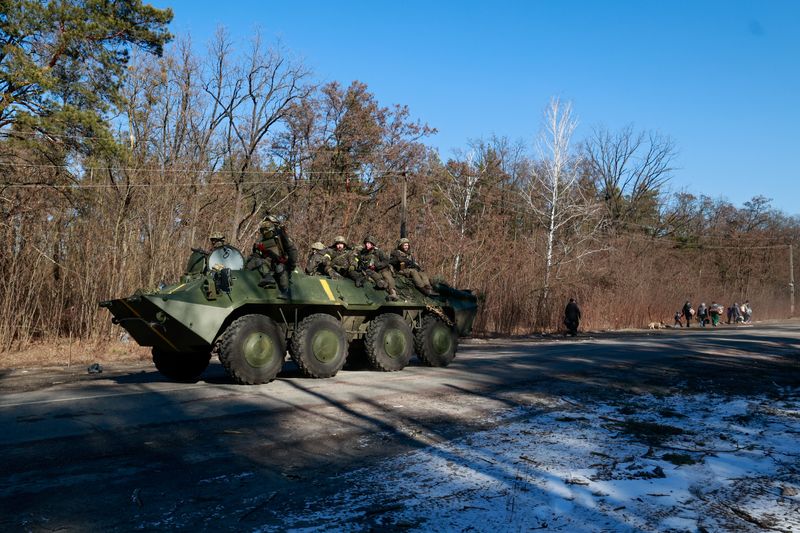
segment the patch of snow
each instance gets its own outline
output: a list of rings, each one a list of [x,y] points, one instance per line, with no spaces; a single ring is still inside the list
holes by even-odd
[[[800,531],[800,456],[798,404],[800,390],[784,390],[780,401],[764,397],[744,399],[709,395],[628,397],[613,402],[582,405],[575,398],[510,410],[489,419],[496,427],[453,441],[432,445],[374,466],[339,475],[342,491],[334,497],[308,500],[304,511],[286,515],[282,529],[307,532],[342,530],[402,529],[413,531],[526,531],[536,529],[563,531],[674,531],[727,530],[756,531],[767,528],[783,531]]]

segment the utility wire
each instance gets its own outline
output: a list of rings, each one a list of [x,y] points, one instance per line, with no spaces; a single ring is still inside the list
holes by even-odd
[[[229,181],[223,182],[216,181],[207,183],[187,182],[165,183],[135,183],[121,182],[114,184],[96,184],[88,183],[66,184],[32,183],[10,183],[6,184],[0,183],[0,188],[15,188],[20,189],[44,187],[67,190],[94,189],[146,188],[164,188],[195,187],[208,188],[221,186],[244,185],[288,184],[287,180],[261,180],[257,181],[231,182]],[[332,183],[336,181],[332,179],[311,180],[305,179],[291,182],[291,186],[310,186],[315,185],[320,181]],[[344,184],[344,179],[340,181]]]
[[[139,167],[122,167],[114,166],[112,167],[100,166],[83,167],[79,165],[62,165],[23,163],[6,163],[0,162],[0,167],[17,168],[48,169],[74,169],[78,166],[84,173],[95,171],[108,171],[106,170],[137,172],[170,173],[243,174],[288,174],[289,170],[239,170],[211,169],[185,168],[161,168]],[[389,175],[393,174],[402,175],[403,172],[414,173],[410,170],[379,170],[371,171],[364,171],[364,174],[371,175]],[[307,171],[312,174],[342,174],[342,171]]]

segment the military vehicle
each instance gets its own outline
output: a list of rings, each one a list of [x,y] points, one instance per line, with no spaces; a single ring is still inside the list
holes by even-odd
[[[443,283],[435,284],[436,296],[425,296],[401,275],[397,279],[398,301],[388,301],[386,292],[369,286],[357,287],[352,280],[307,275],[296,269],[292,272],[288,296],[280,293],[276,287],[261,287],[261,273],[244,269],[245,262],[240,250],[228,245],[213,250],[209,255],[193,253],[185,274],[179,282],[151,292],[138,291],[129,297],[100,302],[113,314],[112,322],[121,326],[142,346],[151,346],[154,365],[165,376],[176,381],[196,381],[208,366],[212,355],[216,355],[231,378],[239,384],[261,384],[273,380],[283,367],[287,350],[304,375],[315,378],[333,377],[344,365],[350,348],[362,344],[370,367],[382,371],[397,371],[406,367],[415,351],[422,364],[437,367],[448,365],[455,356],[459,336],[469,335],[477,310],[477,298],[471,291],[455,289]]]

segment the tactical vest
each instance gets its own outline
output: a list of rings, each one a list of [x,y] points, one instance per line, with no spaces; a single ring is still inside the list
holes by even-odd
[[[359,268],[363,269],[367,269],[371,266],[375,268],[375,270],[382,270],[388,266],[388,262],[386,254],[377,247],[373,247],[373,249],[368,251],[366,248],[362,248],[358,254]]]
[[[355,270],[358,264],[358,258],[352,249],[346,248],[340,251],[334,249],[330,253],[332,267],[338,271],[349,270]]]
[[[323,251],[313,251],[310,255],[306,264],[306,273],[310,275],[319,274],[324,274],[325,272],[322,267],[326,261],[330,260],[330,256]]]
[[[397,249],[392,252],[392,263],[395,268],[399,270],[404,270],[408,268],[412,268],[411,264],[414,265],[414,268],[419,268],[418,264],[415,260],[411,252],[405,252],[399,249]]]

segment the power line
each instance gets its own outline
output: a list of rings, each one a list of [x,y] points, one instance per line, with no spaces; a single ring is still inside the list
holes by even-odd
[[[141,167],[95,166],[85,167],[78,165],[64,165],[21,163],[0,163],[0,167],[42,169],[58,169],[69,170],[78,167],[84,172],[115,170],[113,171],[164,173],[227,174],[265,174],[269,175],[290,174],[289,170],[236,170],[214,169],[182,168],[159,168]],[[368,175],[400,175],[404,172],[413,173],[413,171],[405,170],[370,170],[362,173]],[[327,171],[318,171],[308,170],[308,174],[315,175],[319,174],[328,175],[336,174],[342,175],[342,171],[331,170]],[[346,180],[348,176],[342,176]],[[357,177],[354,173],[353,177]]]
[[[244,185],[287,184],[287,180],[263,180],[259,181],[229,182],[212,182],[206,183],[188,182],[166,183],[132,183],[122,182],[115,184],[93,184],[89,183],[69,184],[27,183],[16,183],[4,184],[0,183],[0,187],[5,188],[15,188],[19,189],[44,187],[67,190],[79,189],[108,189],[131,188],[162,188],[195,187],[207,188],[221,186]],[[310,186],[315,185],[317,181],[333,182],[334,180],[328,179],[323,180],[301,180],[291,183],[292,186]]]

